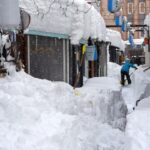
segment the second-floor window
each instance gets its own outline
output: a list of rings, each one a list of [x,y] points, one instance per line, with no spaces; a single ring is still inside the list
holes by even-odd
[[[131,3],[128,3],[128,14],[132,14],[133,12],[133,3],[129,2]]]
[[[141,14],[145,14],[145,2],[140,2],[139,5],[139,13]]]

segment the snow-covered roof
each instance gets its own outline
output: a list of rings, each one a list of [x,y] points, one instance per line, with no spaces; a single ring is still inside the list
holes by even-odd
[[[72,44],[78,44],[81,38],[88,39],[88,37],[96,38],[100,41],[105,41],[106,34],[106,30],[105,23],[102,17],[99,12],[97,12],[95,8],[84,0],[73,0],[75,1],[69,0],[38,0],[31,1],[27,0],[20,0],[20,7],[24,9],[31,15],[31,22],[29,28],[29,30],[33,30],[47,32],[52,33],[69,35],[69,36],[71,40]]]
[[[121,36],[120,32],[114,30],[108,29],[107,30],[107,41],[110,41],[112,46],[118,47],[119,48],[124,51],[125,47],[125,44],[121,37]]]
[[[144,23],[150,26],[150,12],[146,17]]]
[[[144,39],[142,38],[140,39],[133,39],[135,45],[142,45],[144,41]],[[129,41],[128,40],[126,41],[125,42],[126,45],[130,45]]]

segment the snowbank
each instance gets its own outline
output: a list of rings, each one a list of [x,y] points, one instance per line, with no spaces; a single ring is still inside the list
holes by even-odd
[[[31,23],[29,27],[30,30],[42,31],[52,33],[69,35],[71,40],[72,44],[78,44],[81,39],[82,38],[86,39],[90,36],[93,38],[98,38],[101,42],[101,40],[105,41],[106,33],[106,29],[104,21],[99,12],[97,12],[95,8],[84,0],[73,0],[75,1],[69,0],[54,1],[52,0],[40,0],[32,1],[24,0],[20,0],[20,7],[24,9],[29,13],[31,14]]]
[[[130,74],[132,73],[131,77],[130,75],[132,82],[132,84],[127,86],[128,87],[124,87],[122,92],[123,98],[125,101],[127,105],[129,112],[133,111],[133,108],[136,107],[138,101],[139,101],[150,96],[150,72],[149,70],[145,72],[142,70],[146,69],[144,68],[142,66],[138,67],[138,70],[134,71],[135,70],[130,70],[131,73]]]
[[[136,100],[140,100],[150,96],[150,72],[149,70],[145,72],[144,72],[142,67],[138,69],[136,73],[135,71],[135,84],[134,82],[135,90],[134,88],[135,92],[135,96]]]
[[[127,124],[125,132],[126,140],[124,149],[127,150],[148,150],[150,146],[149,137],[150,139],[150,117],[149,119],[150,111],[150,69],[149,71],[143,72],[144,69],[141,65],[134,73],[131,77],[132,81],[132,84],[124,87],[122,89],[122,95],[128,107]],[[137,106],[135,107],[136,103],[136,102],[139,98],[140,100]],[[135,108],[135,110],[133,110],[133,108],[134,106]]]
[[[109,93],[110,98],[106,92],[106,97],[103,91],[100,93],[96,93],[99,91],[92,90],[89,88],[90,92],[79,95],[76,95],[75,92],[71,86],[65,83],[61,82],[52,82],[45,80],[36,79],[25,73],[23,71],[18,73],[14,72],[12,66],[9,76],[0,80],[0,149],[10,150],[43,150],[47,149],[56,150],[88,150],[95,149],[108,150],[112,148],[117,150],[121,150],[124,142],[124,134],[120,130],[114,129],[107,124],[102,124],[101,117],[106,118],[108,122],[107,114],[111,115],[112,118],[117,121],[119,117],[124,116],[123,109],[124,104],[116,98],[118,90],[118,86],[115,93]],[[116,106],[114,105],[118,105],[120,109],[120,112]],[[89,111],[92,107],[96,108]],[[118,114],[119,111],[119,116],[116,116],[116,112]],[[101,116],[99,120],[97,115]],[[90,82],[86,84],[90,86]],[[96,114],[101,111],[101,114]],[[117,110],[113,109],[114,106]],[[110,88],[114,88],[113,86]],[[116,104],[112,103],[116,102]]]
[[[128,123],[126,129],[126,135],[128,139],[125,149],[132,150],[148,150],[150,146],[150,139],[149,141],[150,135],[150,102],[150,97],[146,97],[148,98],[142,100],[139,104],[135,111],[129,115],[128,114],[127,120],[128,118]]]
[[[121,36],[120,32],[114,30],[108,29],[107,30],[107,37],[108,41],[110,41],[112,46],[114,46],[120,48],[120,50],[124,51],[125,49],[125,44],[121,37]]]

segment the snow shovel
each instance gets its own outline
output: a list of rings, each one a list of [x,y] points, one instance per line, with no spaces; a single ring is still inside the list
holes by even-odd
[[[150,69],[150,67],[149,67],[145,69],[142,71],[145,72]]]

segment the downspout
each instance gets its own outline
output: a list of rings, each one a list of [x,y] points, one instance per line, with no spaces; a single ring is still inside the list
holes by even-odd
[[[27,35],[27,68],[28,66],[27,71],[29,75],[30,73],[30,35]]]

